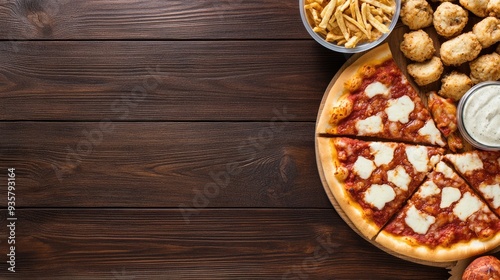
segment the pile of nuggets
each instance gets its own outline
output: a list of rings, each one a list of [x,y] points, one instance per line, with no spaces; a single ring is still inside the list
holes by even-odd
[[[441,87],[438,93],[442,96],[457,101],[462,97],[465,92],[475,84],[485,81],[495,81],[500,79],[500,19],[500,0],[459,0],[459,3],[452,3],[457,0],[438,2],[428,2],[424,0],[403,0],[400,16],[401,20],[411,31],[405,35],[400,45],[400,49],[405,56],[413,62],[407,66],[408,72],[419,86],[424,86],[439,80],[444,72],[444,67],[448,66],[452,70],[441,79]],[[437,34],[442,40],[442,44],[433,40],[425,30],[429,27],[434,27]],[[467,23],[473,18],[475,23],[471,30],[467,30]],[[436,51],[435,46],[439,48],[439,57],[435,55]],[[468,70],[462,71],[468,63],[470,74]]]
[[[495,81],[500,79],[500,0],[432,0],[428,2],[424,0],[403,0],[401,8],[400,18],[403,23],[409,27],[410,32],[406,33],[400,45],[400,50],[412,62],[407,65],[408,74],[413,77],[416,84],[423,86],[436,82],[441,78],[440,88],[438,92],[429,92],[428,97],[429,108],[438,128],[447,139],[448,147],[454,152],[464,148],[462,140],[457,130],[456,104],[467,91],[475,84],[486,81]],[[433,39],[426,30],[430,32],[434,30]],[[435,48],[440,48],[438,53]]]

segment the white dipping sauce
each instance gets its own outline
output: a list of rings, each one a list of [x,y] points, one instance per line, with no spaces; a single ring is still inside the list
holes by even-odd
[[[463,112],[463,120],[464,128],[473,139],[481,144],[493,147],[500,147],[500,83],[496,84],[491,84],[480,87],[468,97],[464,105]]]

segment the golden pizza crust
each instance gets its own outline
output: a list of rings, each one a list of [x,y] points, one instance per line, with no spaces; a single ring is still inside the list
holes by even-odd
[[[348,92],[356,88],[360,83],[362,77],[361,73],[368,67],[375,66],[393,57],[388,44],[384,44],[364,54],[353,55],[346,63],[347,67],[336,75],[328,87],[319,109],[319,113],[316,128],[316,152],[320,175],[327,194],[339,214],[353,230],[381,249],[400,258],[423,264],[443,267],[448,266],[455,261],[491,251],[500,246],[500,232],[488,240],[475,240],[456,244],[448,248],[440,246],[433,248],[423,245],[418,245],[416,240],[405,237],[397,236],[383,230],[366,216],[361,206],[351,198],[344,186],[343,180],[339,173],[340,163],[337,158],[337,152],[333,144],[334,138],[323,137],[327,134],[337,134],[335,122],[350,114]],[[396,56],[400,55],[396,52]]]
[[[454,261],[485,253],[492,250],[500,245],[500,232],[488,240],[484,240],[475,239],[465,242],[455,244],[450,247],[439,246],[434,249],[424,245],[418,245],[418,243],[415,239],[408,237],[397,236],[382,230],[375,239],[375,241],[384,247],[396,253],[409,257],[427,261],[431,260],[434,262],[447,262]]]
[[[333,144],[334,138],[329,138],[319,137],[317,140],[317,145],[319,156],[324,174],[325,180],[338,205],[339,205],[350,221],[363,236],[370,240],[380,231],[380,227],[366,217],[360,205],[350,197],[343,184],[336,175],[338,171],[337,167],[341,165],[337,158],[337,152]]]
[[[354,61],[350,66],[345,69],[335,81],[334,84],[329,86],[330,88],[323,106],[320,110],[321,114],[317,123],[316,130],[316,134],[323,134],[327,133],[332,134],[336,133],[336,127],[330,123],[330,119],[332,118],[333,108],[337,107],[343,103],[340,101],[347,97],[347,93],[345,87],[346,82],[354,81],[359,76],[359,69],[361,69],[367,65],[376,65],[380,64],[388,59],[393,58],[388,43],[386,43],[366,53]]]

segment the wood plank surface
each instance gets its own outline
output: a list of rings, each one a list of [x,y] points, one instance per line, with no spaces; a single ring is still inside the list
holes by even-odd
[[[201,207],[331,207],[319,180],[314,151],[314,123],[292,122],[293,118],[284,108],[276,108],[275,117],[266,122],[185,122],[179,123],[145,122],[0,122],[0,171],[0,180],[6,180],[7,168],[15,168],[19,196],[16,201],[18,207],[177,207],[181,205],[190,211],[196,211]],[[1,199],[0,205],[5,206],[8,200]],[[7,189],[3,188],[0,193],[6,195]]]
[[[447,269],[427,267],[398,259],[376,248],[352,232],[332,209],[318,210],[267,209],[205,210],[186,221],[178,210],[132,210],[92,209],[86,210],[56,209],[50,210],[18,210],[16,225],[16,273],[17,279],[205,279],[412,279],[447,279]],[[0,277],[10,276],[6,270],[7,262],[0,262]],[[6,226],[2,226],[0,240],[7,240]],[[7,252],[6,242],[1,242],[0,252]],[[1,211],[2,225],[6,223],[6,211]]]
[[[310,39],[300,20],[298,0],[277,1],[240,0],[224,1],[191,1],[171,0],[167,1],[127,0],[102,1],[92,0],[46,0],[42,1],[22,0],[7,1],[3,0],[0,3],[0,38],[9,40],[28,39],[155,39],[201,39],[205,40],[224,39]]]
[[[356,234],[333,209],[320,181],[315,159],[314,136],[316,116],[326,87],[349,56],[327,50],[309,37],[300,20],[298,1],[249,1],[43,0],[0,0],[0,183],[0,254],[0,279],[106,279],[110,280],[171,279],[447,279],[447,269],[426,266],[402,260],[377,248]],[[15,168],[15,216],[7,212],[7,168]],[[8,271],[11,248],[11,239],[15,239],[15,274]]]
[[[273,117],[273,108],[286,106],[290,112],[296,115],[296,120],[315,121],[318,108],[325,89],[337,70],[345,60],[344,55],[329,51],[312,41],[232,41],[202,42],[198,41],[68,42],[15,42],[15,49],[9,49],[10,42],[0,42],[4,48],[0,52],[0,120],[92,120],[99,121],[104,118],[116,120],[253,120],[266,121]]]

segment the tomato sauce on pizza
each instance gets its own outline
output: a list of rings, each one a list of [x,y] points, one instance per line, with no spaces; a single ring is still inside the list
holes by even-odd
[[[444,152],[442,148],[403,144],[405,143],[365,141],[341,137],[339,138],[326,138],[320,141],[329,141],[322,145],[326,150],[320,151],[331,161],[336,163],[327,172],[336,178],[331,178],[331,185],[335,184],[334,180],[337,180],[339,189],[333,191],[342,195],[338,199],[357,209],[353,211],[347,210],[351,216],[352,220],[371,224],[374,230],[367,234],[372,237],[381,229],[421,183],[425,177]]]
[[[356,70],[350,71],[349,75],[341,76],[337,81],[341,86],[331,88],[330,93],[337,96],[337,100],[327,100],[325,104],[324,113],[319,122],[319,128],[322,133],[337,135],[369,136],[415,143],[444,146],[446,145],[429,112],[423,103],[418,94],[408,81],[391,56],[362,65]]]
[[[481,254],[500,246],[500,152],[474,151],[458,153],[462,146],[453,122],[453,103],[447,109],[434,102],[432,115],[392,58],[389,48],[386,44],[360,57],[344,70],[329,89],[321,108],[316,128],[316,145],[320,170],[325,188],[337,210],[350,226],[368,240],[374,241],[391,252],[414,259],[435,262],[449,262]],[[436,120],[441,131],[435,126]]]
[[[470,185],[484,197],[494,211],[500,215],[500,152],[476,150],[460,154],[447,154],[444,159],[453,165],[458,172],[470,183]]]
[[[389,223],[377,237],[376,241],[407,255],[419,258],[438,256],[442,260],[452,260],[473,252],[476,254],[483,253],[496,247],[500,238],[500,219],[489,209],[487,205],[448,165],[441,161],[437,164],[435,169],[428,175],[428,179],[421,185],[416,193],[409,199],[404,207]],[[413,250],[417,245],[420,250]]]

